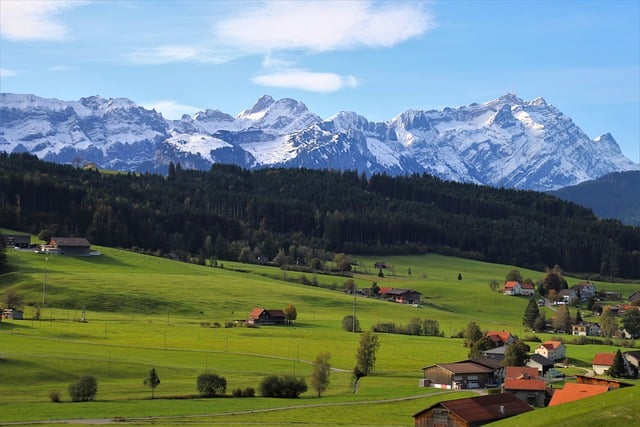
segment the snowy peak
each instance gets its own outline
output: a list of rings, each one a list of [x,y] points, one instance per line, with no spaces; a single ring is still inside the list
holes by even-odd
[[[540,97],[530,101],[523,100],[512,92],[491,101],[438,110],[410,110],[402,112],[389,121],[373,122],[355,112],[343,111],[325,120],[308,110],[304,103],[290,98],[275,100],[267,94],[259,98],[251,108],[233,116],[216,109],[207,109],[192,116],[185,115],[179,120],[166,120],[157,112],[144,109],[127,98],[106,99],[96,95],[73,101],[41,98],[31,94],[0,94],[0,151],[33,153],[44,160],[67,163],[79,158],[103,168],[130,171],[165,171],[170,161],[192,168],[208,169],[212,163],[233,163],[245,168],[288,167],[329,168],[398,175],[430,173],[444,179],[495,186],[547,191],[593,179],[612,172],[640,170],[640,166],[624,156],[614,138],[607,133],[592,140],[568,117]]]

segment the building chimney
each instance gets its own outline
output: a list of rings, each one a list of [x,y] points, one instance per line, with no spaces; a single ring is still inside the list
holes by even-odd
[[[504,406],[505,405],[500,405],[499,409],[501,414],[504,415],[505,415]]]

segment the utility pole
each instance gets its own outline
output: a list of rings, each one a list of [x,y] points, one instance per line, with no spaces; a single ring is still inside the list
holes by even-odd
[[[42,301],[43,307],[46,303],[46,289],[47,273],[47,269],[46,264],[48,260],[48,257],[45,257],[45,266],[44,270],[43,287],[43,294]]]
[[[353,292],[354,298],[353,307],[353,311],[352,328],[352,332],[355,333],[356,325],[356,292],[357,288],[355,284],[354,283]]]

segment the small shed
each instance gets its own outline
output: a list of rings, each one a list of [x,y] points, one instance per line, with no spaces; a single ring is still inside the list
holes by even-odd
[[[3,319],[12,320],[20,320],[24,319],[24,312],[21,310],[13,309],[9,308],[5,308],[2,312],[2,317]]]

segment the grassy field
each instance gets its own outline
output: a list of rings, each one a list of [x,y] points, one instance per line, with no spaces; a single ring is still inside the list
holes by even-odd
[[[14,271],[0,277],[0,292],[13,287],[26,298],[25,320],[0,322],[0,424],[54,420],[125,418],[130,425],[204,425],[407,426],[414,424],[411,415],[434,402],[471,395],[417,387],[423,366],[466,359],[467,351],[459,338],[452,338],[473,319],[485,330],[505,329],[523,337],[521,319],[528,300],[492,292],[487,284],[492,278],[501,282],[512,267],[432,255],[383,258],[394,267],[380,277],[372,264],[379,258],[359,257],[355,281],[359,288],[377,285],[411,288],[422,292],[425,306],[418,308],[365,298],[356,298],[357,316],[364,330],[381,321],[405,324],[414,317],[438,320],[446,338],[381,334],[375,374],[362,380],[358,394],[353,393],[351,381],[359,335],[341,331],[341,318],[354,312],[354,298],[340,291],[347,277],[317,275],[318,288],[295,283],[303,274],[270,267],[224,262],[224,269],[186,264],[107,248],[99,248],[102,256],[78,258],[9,250],[7,254]],[[264,376],[271,374],[293,374],[309,378],[312,362],[319,352],[330,352],[333,370],[329,389],[318,399],[311,390],[298,399],[239,398],[195,399],[197,376],[206,370],[226,377],[228,393],[237,388],[257,387]],[[283,308],[290,303],[296,306],[299,317],[293,326],[215,328],[210,326],[245,319],[252,307]],[[629,419],[640,422],[640,405],[631,388],[617,392],[621,397],[606,400],[611,424],[629,425]],[[95,376],[100,384],[96,402],[68,403],[67,386],[85,373]],[[567,346],[572,363],[586,368],[597,351],[614,351],[612,346]],[[162,380],[152,401],[142,379],[153,366]],[[596,283],[597,288],[623,292],[624,297],[640,288],[637,284]],[[64,403],[54,405],[48,397],[51,390],[60,390]],[[544,273],[520,269],[523,276],[539,280]],[[40,305],[41,320],[33,320],[35,303]],[[535,410],[535,414],[554,414],[554,408]],[[589,405],[574,412],[588,418]],[[565,412],[557,410],[551,419],[564,419]],[[87,322],[80,322],[84,306]],[[630,416],[622,409],[633,407]]]

